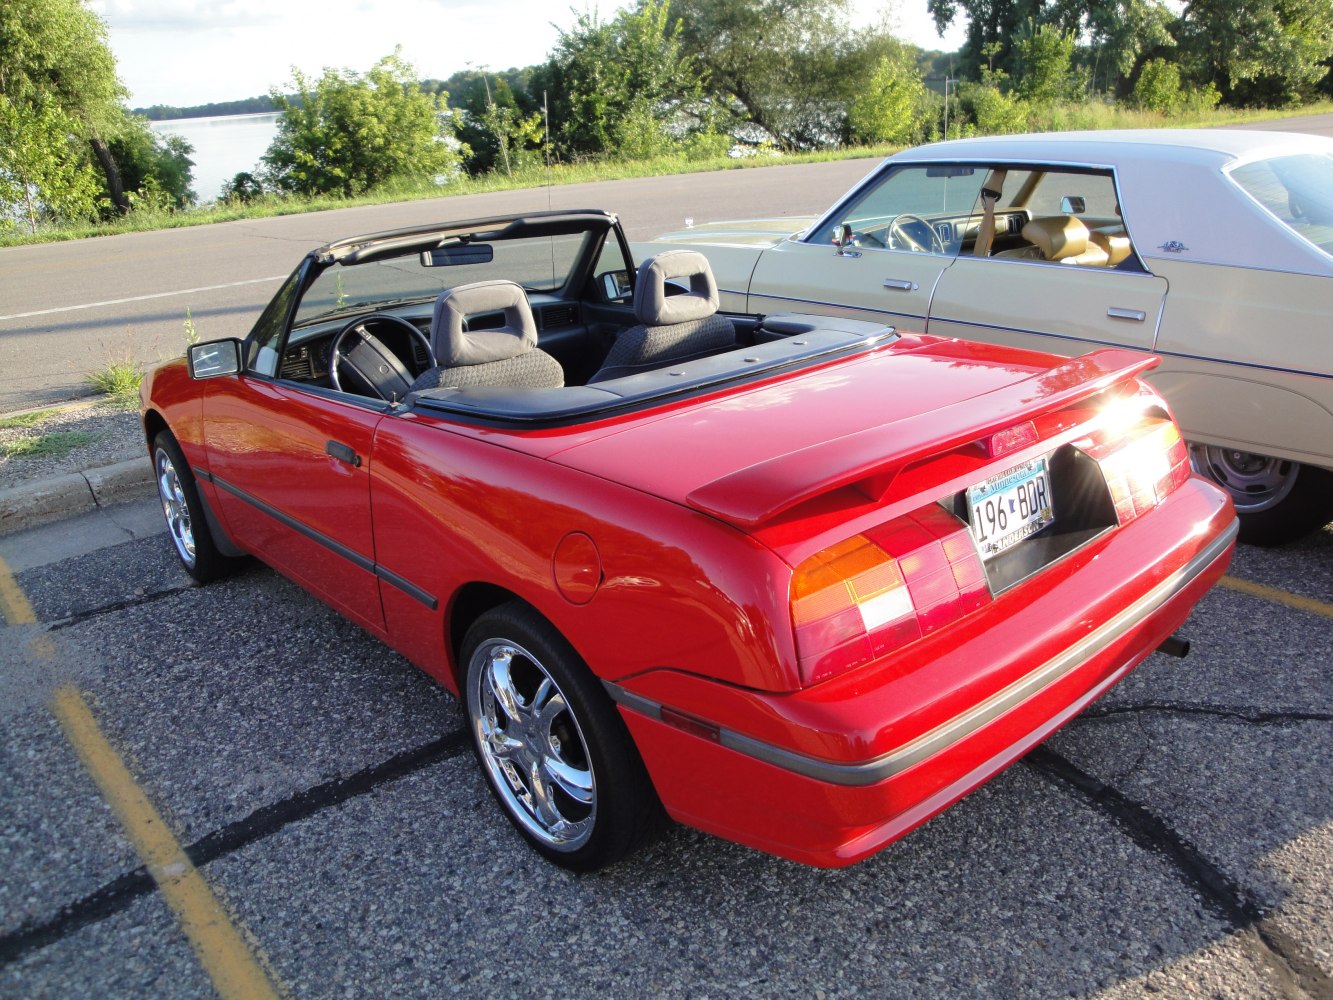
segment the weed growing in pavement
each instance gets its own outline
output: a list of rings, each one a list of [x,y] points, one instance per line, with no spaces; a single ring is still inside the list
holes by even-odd
[[[139,390],[145,374],[141,363],[133,360],[127,352],[123,358],[111,360],[101,369],[87,375],[86,379],[92,387],[110,398],[112,402],[127,409],[137,407],[139,403]]]
[[[7,441],[0,441],[0,457],[12,458],[61,457],[78,448],[92,443],[105,436],[98,433],[78,431],[58,431],[32,437],[28,437]]]
[[[187,304],[184,323],[184,333],[187,347],[199,343],[199,335],[196,329],[189,306]]]

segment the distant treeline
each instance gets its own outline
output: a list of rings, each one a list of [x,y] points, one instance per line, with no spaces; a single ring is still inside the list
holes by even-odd
[[[135,108],[133,113],[154,121],[174,119],[183,119],[276,112],[278,109],[272,97],[266,94],[245,99],[210,103],[196,106],[182,107],[157,104],[146,108]]]

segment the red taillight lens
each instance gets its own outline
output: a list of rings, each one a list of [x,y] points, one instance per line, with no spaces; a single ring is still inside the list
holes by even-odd
[[[1113,434],[1105,430],[1074,445],[1098,463],[1114,503],[1119,522],[1124,525],[1154,507],[1189,478],[1190,470],[1187,447],[1175,424],[1170,419],[1147,417],[1133,427]]]
[[[966,526],[935,504],[833,545],[802,562],[794,572],[791,588],[792,615],[802,679],[807,684],[816,683],[884,655],[971,612],[992,600],[983,567]]]

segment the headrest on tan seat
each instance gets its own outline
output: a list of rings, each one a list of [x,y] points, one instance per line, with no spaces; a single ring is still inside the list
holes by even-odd
[[[521,286],[506,280],[492,280],[457,286],[442,293],[437,299],[432,319],[430,340],[438,365],[448,367],[481,364],[515,357],[536,347],[538,340],[536,325],[526,296]],[[503,311],[504,324],[497,328],[470,330],[464,329],[466,317]]]
[[[1089,237],[1090,243],[1105,252],[1108,258],[1108,266],[1114,267],[1127,258],[1130,254],[1132,246],[1128,236],[1122,233],[1111,234],[1093,230]]]
[[[1022,231],[1022,237],[1039,248],[1046,259],[1054,261],[1077,256],[1085,252],[1088,246],[1089,232],[1085,225],[1075,216],[1067,216],[1034,218],[1025,225]]]
[[[707,259],[700,252],[688,250],[670,250],[643,261],[638,271],[634,295],[635,317],[645,326],[672,325],[706,318],[717,311],[720,300],[717,286]],[[689,278],[689,293],[667,296],[666,280]]]

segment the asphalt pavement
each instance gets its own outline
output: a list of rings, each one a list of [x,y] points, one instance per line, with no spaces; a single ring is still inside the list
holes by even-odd
[[[0,651],[0,996],[210,996],[217,982],[104,790],[93,784],[85,738],[59,707],[72,690],[218,902],[220,914],[278,996],[823,996],[944,997],[1333,996],[1333,681],[1333,529],[1281,551],[1240,548],[1231,575],[1256,593],[1221,587],[1205,597],[1184,630],[1195,649],[1184,662],[1158,655],[1029,758],[883,853],[843,872],[808,869],[675,826],[645,851],[599,875],[575,876],[553,868],[524,847],[494,806],[472,759],[457,703],[397,655],[273,572],[255,565],[228,581],[198,588],[179,570],[152,498],[0,538],[0,554],[12,575]],[[15,615],[16,590],[32,613]]]

